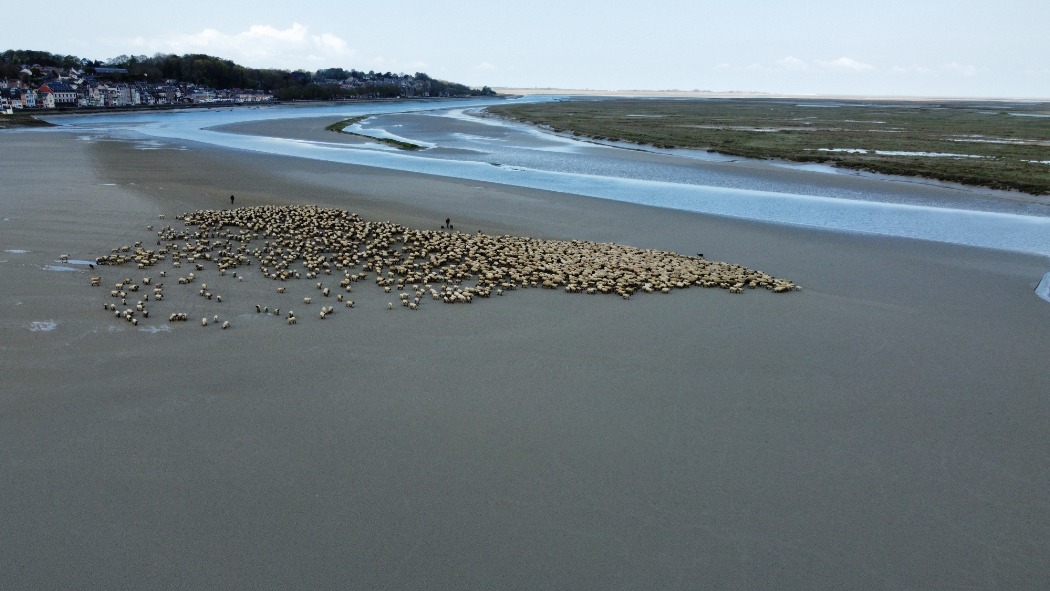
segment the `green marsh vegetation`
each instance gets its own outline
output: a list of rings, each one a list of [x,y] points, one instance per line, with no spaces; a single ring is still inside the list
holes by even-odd
[[[1050,103],[981,101],[958,102],[790,100],[780,99],[596,99],[488,107],[489,113],[581,136],[669,148],[693,148],[750,158],[823,163],[846,168],[887,174],[920,177],[1034,194],[1050,194]]]
[[[0,114],[0,129],[27,127],[49,127],[53,125],[38,119],[28,114],[16,112],[14,115],[6,115]]]
[[[370,116],[360,116],[344,120],[327,126],[325,130],[336,132],[344,133],[391,145],[403,150],[418,150],[423,149],[422,146],[402,141],[389,138],[383,138],[375,137],[363,134],[345,131],[345,128],[357,123],[365,119]]]

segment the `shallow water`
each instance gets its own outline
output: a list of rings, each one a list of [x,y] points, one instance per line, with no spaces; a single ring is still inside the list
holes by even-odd
[[[1037,296],[1049,302],[1050,302],[1050,271],[1044,275],[1040,282],[1036,287],[1035,292]]]
[[[1029,214],[1047,209],[1007,200],[971,199],[966,208],[950,206],[974,195],[974,191],[887,181],[884,189],[859,189],[804,180],[829,177],[827,167],[812,171],[803,166],[788,167],[798,174],[788,183],[726,167],[733,159],[701,152],[648,150],[584,141],[493,118],[473,116],[472,109],[494,103],[490,100],[468,100],[439,103],[395,103],[149,113],[64,117],[54,122],[80,129],[90,137],[101,136],[142,142],[142,135],[201,142],[232,148],[564,192],[653,206],[787,224],[924,239],[1050,256],[1050,217]],[[382,144],[355,145],[233,134],[213,129],[224,124],[268,119],[328,116],[350,116],[375,115],[353,126],[356,132],[421,144],[429,149],[412,152],[401,151]],[[557,100],[554,96],[528,100]]]

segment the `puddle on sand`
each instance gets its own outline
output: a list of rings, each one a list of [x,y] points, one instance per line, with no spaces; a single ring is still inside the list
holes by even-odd
[[[46,321],[34,321],[30,323],[29,330],[36,332],[49,332],[57,329],[58,323],[52,320]]]
[[[47,265],[41,268],[46,271],[50,271],[67,272],[71,271],[76,272],[81,270],[72,267],[61,265]]]
[[[1050,302],[1050,272],[1048,272],[1043,277],[1035,290],[1037,296],[1046,301]]]
[[[18,249],[8,249],[3,251],[6,253],[15,254],[26,254],[32,252],[28,250]]]
[[[161,325],[157,326],[140,327],[138,330],[141,332],[145,332],[153,334],[160,333],[167,333],[172,332],[171,327],[167,325]]]

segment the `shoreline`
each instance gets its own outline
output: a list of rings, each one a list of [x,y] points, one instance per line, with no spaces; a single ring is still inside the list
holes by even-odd
[[[449,586],[595,588],[680,585],[685,580],[737,587],[876,587],[889,578],[907,587],[950,589],[982,580],[1017,589],[1036,588],[1050,573],[1045,546],[1050,516],[1041,500],[1050,481],[1045,431],[1047,364],[1049,307],[1032,294],[1045,258],[948,244],[764,224],[528,189],[160,140],[148,150],[126,141],[88,141],[62,131],[4,133],[0,169],[9,186],[0,207],[0,392],[0,509],[6,517],[0,545],[12,586],[147,586],[158,588],[308,586],[312,588]],[[220,304],[169,278],[164,303],[199,317],[219,314],[231,327],[146,322],[135,329],[101,310],[111,288],[91,288],[88,270],[51,271],[61,253],[78,262],[152,236],[145,226],[172,223],[179,212],[226,208],[233,193],[238,207],[306,202],[341,207],[370,219],[435,230],[448,216],[465,231],[611,242],[691,254],[744,265],[798,282],[804,291],[786,294],[691,289],[630,299],[525,289],[466,305],[431,304],[417,312],[384,307],[389,297],[370,281],[353,287],[357,306],[322,320],[305,315],[301,296],[317,292],[312,281],[289,281],[283,297],[250,266],[242,283],[206,267],[198,280],[227,297]],[[295,327],[255,312],[254,305],[290,307],[304,316]],[[133,267],[99,268],[104,285],[143,273]]]
[[[741,158],[722,162],[697,161],[688,163],[699,174],[723,175],[722,183],[710,185],[734,190],[740,188],[769,191],[770,187],[805,199],[830,200],[841,203],[886,204],[890,206],[929,208],[936,210],[1024,216],[1036,219],[1050,217],[1050,206],[1036,199],[1025,199],[1015,194],[938,182],[918,182],[907,177],[889,177],[882,175],[839,174],[835,175],[819,174],[782,166],[779,162],[755,161]],[[329,118],[320,117],[274,122],[251,122],[222,125],[209,129],[228,133],[316,142],[356,144],[361,142],[322,130]],[[622,159],[658,162],[665,154],[660,152],[628,149]],[[1031,247],[1026,250],[1016,245],[976,244],[976,246],[1013,252],[1032,253]],[[802,228],[818,228],[823,226],[800,221],[770,219],[762,223],[785,224]],[[896,234],[859,228],[826,228],[843,232],[892,236]],[[750,219],[741,213],[706,211],[703,215],[742,219]],[[922,237],[905,231],[900,234],[914,239],[951,242],[950,237]],[[692,211],[688,209],[676,208],[673,204],[643,203],[643,206],[664,207],[677,211]],[[592,196],[605,201],[631,202],[616,195]],[[862,194],[869,198],[856,198],[855,194]],[[1048,254],[1036,251],[1041,257]]]

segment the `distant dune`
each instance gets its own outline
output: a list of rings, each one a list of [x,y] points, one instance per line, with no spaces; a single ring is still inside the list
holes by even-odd
[[[664,90],[611,90],[589,89],[533,88],[492,87],[495,92],[506,95],[566,95],[589,96],[631,97],[688,98],[793,98],[813,100],[877,100],[900,101],[996,101],[1019,102],[1045,102],[1050,98],[1041,99],[1029,97],[977,97],[882,95],[832,95],[810,94],[768,93],[753,91]]]

